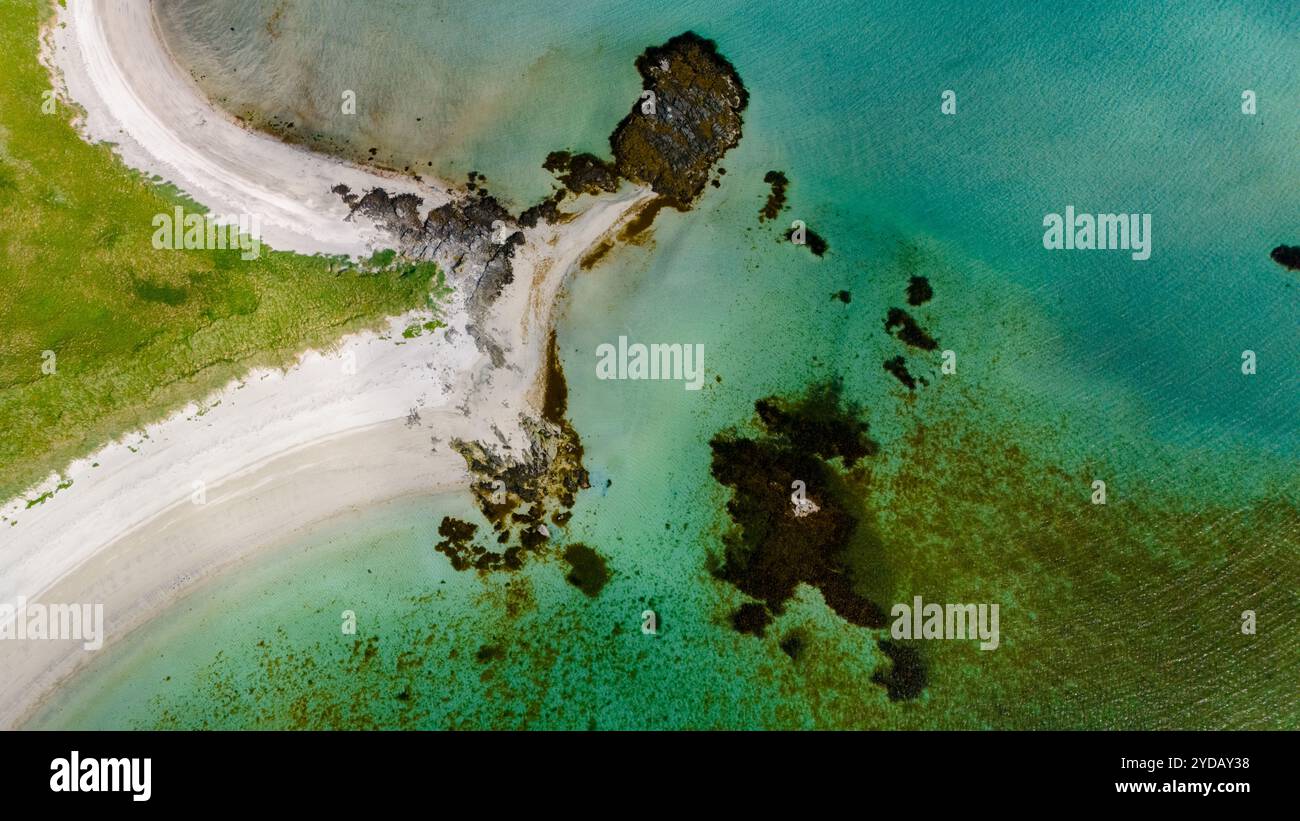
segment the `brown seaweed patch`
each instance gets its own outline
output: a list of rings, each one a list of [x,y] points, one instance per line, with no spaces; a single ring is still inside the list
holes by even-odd
[[[448,516],[439,524],[438,534],[444,538],[435,545],[435,549],[448,557],[454,569],[458,571],[473,569],[480,572],[488,572],[498,570],[519,570],[522,566],[522,556],[518,547],[512,547],[500,553],[487,550],[472,541],[479,526]]]
[[[767,200],[760,212],[760,222],[775,219],[785,207],[787,197],[786,192],[790,181],[783,172],[773,170],[766,173],[763,180],[770,185],[770,191]]]
[[[504,648],[498,645],[483,644],[476,652],[475,660],[480,663],[484,663],[503,659],[505,656]]]
[[[619,239],[626,242],[635,240],[642,234],[651,227],[659,212],[665,207],[673,203],[665,197],[656,197],[639,208],[632,219],[628,222],[620,233]]]
[[[563,558],[570,568],[565,579],[589,597],[596,597],[609,580],[610,576],[605,559],[593,549],[582,543],[572,543],[566,547]]]
[[[911,315],[901,308],[890,308],[884,324],[886,332],[893,334],[894,329],[898,328],[897,338],[909,345],[927,351],[932,351],[938,349],[938,344],[916,321]]]
[[[933,298],[933,289],[927,278],[920,276],[911,276],[906,292],[909,305],[914,306],[919,306],[924,304]]]
[[[802,632],[798,631],[794,631],[782,638],[779,644],[781,650],[790,658],[795,661],[798,661],[806,648],[806,640]]]
[[[755,406],[766,433],[751,439],[732,432],[719,433],[710,443],[713,453],[711,470],[716,480],[734,491],[727,508],[735,527],[727,538],[717,576],[758,602],[743,606],[733,618],[733,626],[745,632],[761,632],[772,615],[781,613],[801,582],[817,588],[830,608],[851,624],[877,629],[888,623],[883,609],[854,591],[854,573],[845,554],[860,525],[829,458],[843,455],[846,465],[876,451],[876,445],[866,435],[866,423],[856,417],[856,407],[841,405],[839,388],[834,384],[814,387],[806,397],[793,401],[772,397],[758,401]],[[804,483],[820,509],[804,518],[793,515],[789,493],[796,481]]]
[[[580,259],[579,266],[582,270],[590,270],[604,258],[613,249],[613,244],[608,241],[601,241]]]
[[[911,700],[920,696],[928,684],[927,669],[919,648],[915,645],[888,640],[880,640],[877,645],[890,659],[892,664],[888,673],[877,671],[873,676],[873,682],[885,687],[891,701]]]
[[[810,228],[804,227],[804,242],[795,244],[801,244],[809,249],[812,253],[818,257],[823,257],[829,248],[829,244],[825,239]],[[793,242],[796,229],[791,227],[785,234],[786,239]]]
[[[760,637],[765,634],[766,628],[773,618],[767,607],[760,603],[749,602],[741,605],[731,616],[731,622],[734,629],[738,632]]]
[[[567,382],[564,376],[561,362],[558,354],[556,334],[553,329],[549,336],[545,375],[545,386],[542,407],[542,415],[545,420],[555,425],[564,425],[567,412]]]
[[[905,386],[910,390],[914,390],[916,386],[916,379],[911,375],[906,366],[903,356],[897,356],[884,362],[884,369],[893,375]]]
[[[1290,270],[1296,271],[1300,271],[1300,246],[1290,246],[1283,244],[1276,247],[1271,251],[1270,256],[1274,261]]]
[[[862,419],[863,408],[842,398],[842,392],[838,383],[831,382],[811,386],[803,396],[793,400],[777,397],[769,397],[756,401],[755,406],[758,417],[770,435],[782,439],[795,449],[827,459],[842,457],[845,465],[852,468],[860,458],[877,454],[878,444],[870,438],[868,423]]]

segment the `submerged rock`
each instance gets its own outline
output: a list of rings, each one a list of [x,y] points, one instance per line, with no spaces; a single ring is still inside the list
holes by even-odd
[[[919,276],[912,276],[907,287],[907,297],[909,305],[914,306],[919,306],[927,302],[933,298],[933,289],[929,282],[925,277]]]
[[[825,255],[829,248],[828,242],[821,236],[810,228],[804,228],[804,242],[794,244],[806,246],[815,256],[821,257]],[[785,233],[785,238],[793,243],[795,237],[796,229],[792,228]]]
[[[896,335],[898,339],[913,347],[928,351],[937,350],[938,344],[916,321],[913,317],[904,310],[899,308],[889,308],[885,322],[885,330],[892,334],[895,328],[899,329]]]
[[[589,597],[596,597],[611,577],[603,557],[593,549],[583,543],[574,543],[567,546],[563,555],[564,560],[569,566],[570,570],[565,579]]]
[[[860,525],[847,500],[832,491],[839,483],[829,459],[841,456],[847,466],[878,450],[854,407],[841,404],[838,386],[828,385],[812,388],[807,396],[791,401],[770,396],[754,404],[765,433],[752,439],[727,431],[712,438],[712,473],[716,480],[734,491],[727,508],[735,526],[715,575],[757,601],[737,612],[732,623],[741,631],[759,634],[774,614],[780,614],[800,583],[819,588],[828,605],[847,622],[876,629],[887,623],[883,609],[854,591],[853,576],[845,554]],[[790,488],[801,482],[821,500],[816,515],[797,517],[791,511]]]
[[[771,189],[766,202],[760,212],[759,221],[775,219],[784,208],[786,200],[786,192],[789,181],[784,173],[775,170],[765,173],[764,182],[768,183]]]
[[[1295,246],[1279,245],[1273,249],[1270,255],[1274,261],[1290,270],[1300,271],[1300,246]]]
[[[847,473],[861,460],[878,452],[859,407],[843,400],[838,383],[812,386],[804,395],[796,398],[768,397],[754,403],[762,433],[750,436],[731,430],[721,432],[709,442],[713,453],[711,471],[716,481],[733,491],[726,507],[733,526],[712,569],[716,578],[735,587],[749,599],[730,615],[730,624],[738,632],[762,638],[775,618],[783,612],[800,585],[815,587],[829,608],[848,623],[865,629],[880,630],[890,623],[884,608],[862,593],[858,575],[869,562],[878,561],[879,540],[854,489],[861,483],[862,468]],[[887,638],[880,645],[894,663],[892,671],[877,673],[875,682],[888,689],[892,698],[911,698],[925,686],[924,668],[914,650],[886,648]],[[799,497],[789,494],[792,486],[817,497],[817,511],[810,515],[797,516]],[[804,642],[786,637],[780,648],[793,659],[799,657]]]
[[[890,670],[886,672],[877,671],[873,676],[873,682],[885,687],[891,701],[913,700],[921,695],[928,683],[927,669],[919,649],[916,645],[887,640],[878,641],[878,646],[892,662]]]
[[[900,355],[888,360],[884,362],[884,369],[893,375],[905,386],[910,390],[914,390],[917,383],[915,379],[907,369],[904,358]]]

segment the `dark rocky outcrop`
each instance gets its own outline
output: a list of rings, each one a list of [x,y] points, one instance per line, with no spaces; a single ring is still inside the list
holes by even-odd
[[[450,444],[465,460],[474,481],[470,489],[481,512],[491,524],[498,544],[511,545],[501,553],[476,546],[460,552],[470,558],[457,569],[473,568],[481,571],[518,570],[529,555],[544,554],[551,543],[547,519],[559,526],[566,522],[579,490],[590,487],[589,477],[583,465],[583,451],[580,439],[567,419],[567,389],[552,333],[548,357],[541,419],[522,417],[520,421],[529,439],[528,451],[522,455],[502,455],[484,443],[455,440]]]
[[[566,151],[555,151],[548,155],[542,167],[554,174],[570,193],[575,194],[609,192],[616,191],[621,181],[620,174],[615,164],[596,157],[590,153],[572,154]]]
[[[644,87],[643,97],[620,123],[610,138],[616,168],[623,177],[651,188],[682,210],[687,209],[707,185],[714,164],[741,139],[742,113],[748,102],[748,93],[731,63],[719,54],[715,43],[689,31],[670,39],[664,45],[647,49],[635,62]]]
[[[490,355],[494,366],[504,365],[504,353],[488,337],[475,331],[482,323],[491,305],[513,278],[512,259],[515,247],[524,243],[519,222],[484,189],[480,188],[477,195],[452,200],[431,210],[422,219],[419,212],[421,198],[411,194],[389,195],[383,188],[375,188],[359,198],[342,185],[334,189],[351,208],[350,219],[360,214],[391,233],[400,255],[409,258],[436,261],[451,281],[460,282],[472,322],[470,329],[481,349]]]
[[[743,113],[749,96],[733,66],[719,54],[715,43],[688,31],[667,41],[664,45],[647,49],[635,62],[643,80],[643,93],[610,136],[613,160],[604,160],[589,153],[551,152],[543,166],[556,175],[568,193],[577,194],[615,191],[623,179],[652,188],[659,196],[644,207],[621,239],[634,240],[645,231],[664,207],[687,211],[705,188],[716,162],[740,141]]]

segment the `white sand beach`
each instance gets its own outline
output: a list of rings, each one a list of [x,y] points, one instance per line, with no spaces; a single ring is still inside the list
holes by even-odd
[[[496,442],[498,430],[510,449],[523,449],[520,413],[535,414],[553,307],[567,276],[584,254],[652,196],[645,190],[627,187],[615,194],[582,198],[565,206],[577,215],[562,225],[530,228],[514,259],[514,279],[493,307],[492,330],[506,348],[507,366],[494,368],[465,330],[467,316],[457,307],[444,317],[449,327],[406,340],[401,333],[413,317],[394,317],[386,331],[350,335],[329,351],[308,351],[286,371],[259,369],[143,431],[136,431],[73,464],[60,478],[73,484],[28,509],[25,499],[9,500],[0,510],[13,524],[0,527],[0,602],[103,603],[109,645],[166,608],[194,584],[255,554],[300,536],[332,517],[389,499],[452,489],[468,482],[463,460],[447,444],[454,438]],[[340,182],[359,192],[378,186],[424,197],[422,210],[446,202],[450,188],[395,178],[303,150],[243,128],[210,104],[169,56],[153,21],[151,4],[134,0],[68,0],[46,37],[44,59],[86,116],[78,123],[88,140],[113,142],[127,165],[175,184],[215,213],[260,215],[263,241],[278,250],[363,255],[383,245],[383,232],[362,220],[347,222],[348,208],[329,189]],[[0,652],[0,728],[20,727],[52,689],[92,657],[76,641],[3,641]],[[34,494],[57,487],[53,477]]]

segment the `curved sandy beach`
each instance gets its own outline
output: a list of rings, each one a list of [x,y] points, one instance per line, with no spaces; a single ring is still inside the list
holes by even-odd
[[[108,644],[157,614],[195,583],[266,548],[300,536],[331,517],[393,498],[455,488],[468,480],[463,461],[447,444],[453,438],[484,441],[505,437],[507,453],[525,445],[519,414],[533,414],[553,306],[567,275],[586,251],[612,231],[651,193],[628,186],[615,194],[579,198],[572,221],[529,229],[514,259],[515,279],[492,308],[491,329],[507,350],[508,366],[495,368],[467,334],[465,311],[453,308],[446,329],[411,339],[401,337],[410,317],[393,318],[386,332],[351,335],[329,352],[307,352],[287,371],[258,370],[170,417],[76,462],[61,477],[73,484],[29,509],[23,499],[10,500],[0,511],[16,523],[0,531],[0,602],[103,603]],[[150,4],[131,0],[70,0],[46,35],[44,59],[64,84],[62,91],[86,111],[79,125],[87,139],[113,141],[126,164],[172,182],[216,213],[252,213],[260,216],[264,243],[300,252],[363,254],[384,244],[384,233],[373,225],[345,220],[350,211],[329,189],[340,182],[359,192],[379,186],[424,197],[424,209],[447,201],[450,189],[385,176],[244,130],[205,100],[167,53],[154,24]],[[75,641],[0,641],[0,728],[20,726],[57,684],[92,657]],[[35,493],[55,488],[54,476]]]

